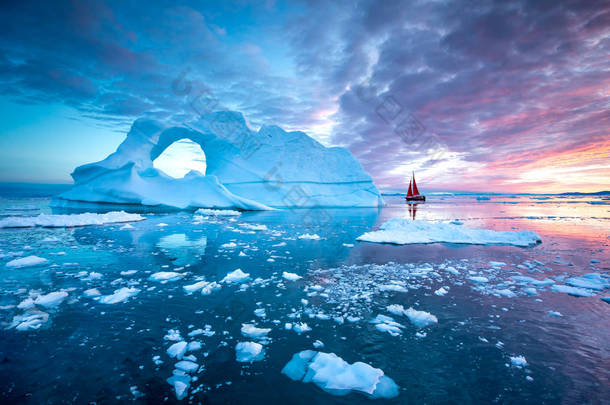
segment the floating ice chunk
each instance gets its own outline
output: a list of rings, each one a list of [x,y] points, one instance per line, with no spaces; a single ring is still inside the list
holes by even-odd
[[[35,305],[34,300],[31,298],[27,298],[25,299],[16,306],[20,309],[29,309],[34,307]]]
[[[298,239],[318,240],[320,239],[320,236],[316,234],[312,234],[306,233],[298,236]]]
[[[233,242],[230,242],[222,244],[219,246],[224,249],[232,249],[237,247],[237,244]]]
[[[209,284],[209,282],[205,281],[201,281],[190,285],[186,285],[182,288],[188,293],[192,293],[202,289],[203,288]]]
[[[313,330],[306,324],[308,323],[294,323],[292,326],[292,330],[293,330],[299,334],[307,332]]]
[[[469,277],[469,281],[470,280],[476,283],[485,283],[489,282],[489,279],[487,277],[481,276],[471,276],[473,277]]]
[[[254,342],[240,342],[235,346],[236,354],[236,360],[239,362],[250,362],[259,361],[263,359],[264,355],[264,350],[262,345],[258,343]]]
[[[284,272],[283,271],[282,276],[283,278],[290,281],[295,281],[302,278],[302,277],[294,273]]]
[[[102,295],[98,289],[94,288],[90,289],[88,289],[83,292],[83,296],[87,297],[88,298],[92,298],[97,297]]]
[[[202,347],[202,346],[201,342],[197,341],[192,341],[188,343],[187,347],[187,351],[197,351],[201,349]]]
[[[187,373],[192,373],[196,371],[199,367],[200,366],[196,363],[191,361],[183,360],[176,363],[175,366],[176,369],[183,371]]]
[[[165,283],[163,282],[175,281],[180,279],[186,276],[186,274],[182,273],[167,271],[161,271],[163,272],[158,272],[153,274],[148,278],[150,279],[148,280]]]
[[[447,294],[448,292],[449,291],[444,288],[445,287],[441,287],[435,291],[434,294],[438,296],[443,296]]]
[[[316,349],[322,348],[324,347],[324,343],[322,341],[318,340],[314,341],[313,344],[314,348],[318,348]]]
[[[103,214],[93,213],[88,213],[65,215],[57,215],[41,214],[37,216],[23,217],[8,217],[0,220],[0,228],[44,227],[76,227],[90,225],[99,225],[113,223],[141,221],[147,219],[138,214],[130,214],[123,211],[118,212],[111,212]]]
[[[265,337],[272,330],[269,328],[257,328],[255,325],[251,324],[242,324],[241,333],[246,337],[252,338],[255,339],[259,339]]]
[[[248,273],[244,273],[240,268],[228,273],[227,274],[222,280],[221,282],[226,283],[239,283],[244,281],[250,278],[250,274]]]
[[[516,297],[516,294],[511,290],[507,288],[503,289],[495,289],[493,290],[493,294],[502,296],[510,298]]]
[[[537,244],[542,240],[537,234],[531,231],[498,231],[483,229],[477,229],[449,224],[399,218],[392,218],[380,226],[379,230],[365,233],[356,240],[380,243],[406,244],[442,242],[468,244],[506,244],[524,247]]]
[[[182,400],[188,395],[188,391],[190,384],[191,378],[187,375],[174,375],[166,380],[167,382],[174,387],[175,393],[178,400]]]
[[[134,226],[130,224],[126,224],[122,226],[118,229],[123,230],[129,230],[134,229]]]
[[[187,350],[187,342],[183,341],[181,341],[171,345],[166,351],[168,355],[172,358],[176,358],[180,360],[182,359]]]
[[[604,279],[601,274],[597,273],[590,273],[580,277],[572,277],[565,280],[565,283],[571,286],[580,288],[591,289],[600,291],[610,287],[608,280]]]
[[[259,308],[255,310],[254,309],[254,314],[258,317],[265,318],[266,316],[266,312],[264,308]]]
[[[114,304],[126,301],[129,298],[138,294],[140,291],[139,289],[132,287],[130,288],[126,287],[122,287],[122,288],[115,290],[113,294],[101,297],[99,302],[103,304]]]
[[[398,304],[393,304],[386,307],[386,309],[391,313],[399,316],[404,315],[404,311],[405,311],[403,306]]]
[[[29,256],[9,261],[6,265],[7,268],[21,268],[39,266],[48,263],[47,259],[31,255],[33,256]]]
[[[34,301],[35,304],[48,308],[56,307],[62,303],[68,295],[68,293],[63,291],[56,291],[37,297]]]
[[[419,311],[412,308],[407,309],[403,312],[409,319],[413,324],[419,327],[425,327],[438,322],[437,317],[427,312],[423,311]]]
[[[361,362],[349,364],[335,354],[307,350],[295,354],[282,370],[283,374],[296,381],[311,382],[332,395],[345,395],[352,391],[356,391],[367,395],[373,398],[392,398],[397,396],[399,388],[392,379],[384,375],[383,371]]]
[[[457,275],[459,274],[459,271],[454,268],[456,267],[451,266],[447,266],[444,270],[452,274]]]
[[[204,295],[209,295],[213,292],[220,289],[221,287],[221,285],[216,282],[211,282],[209,283],[201,289],[201,294]]]
[[[195,210],[195,214],[206,216],[238,216],[242,214],[242,212],[236,210],[232,210],[226,209],[227,210],[206,209],[202,209]]]
[[[14,328],[19,331],[24,331],[37,330],[48,321],[49,317],[48,313],[36,310],[37,309],[31,309],[21,315],[17,315],[13,317],[11,325],[9,325],[8,329]]]
[[[510,359],[512,365],[519,368],[525,367],[528,364],[524,356],[520,355],[518,356],[511,356]]]
[[[182,338],[179,330],[174,329],[170,329],[164,337],[164,340],[173,341],[182,341]]]
[[[557,317],[561,317],[563,316],[560,312],[549,310],[548,313],[549,315]]]
[[[488,264],[492,267],[502,267],[506,266],[506,264],[505,262],[493,261],[489,261]]]
[[[565,285],[560,285],[556,284],[551,287],[551,291],[558,292],[566,293],[573,296],[582,297],[589,297],[595,294],[589,290],[584,289]]]
[[[404,292],[408,292],[408,289],[403,286],[396,284],[383,284],[378,286],[379,290],[381,291],[385,291]]]
[[[405,326],[397,322],[393,318],[383,315],[379,314],[370,322],[375,324],[376,329],[382,332],[386,332],[393,336],[397,336],[402,334],[401,328]],[[399,308],[393,308],[396,312]],[[400,305],[396,305],[396,307],[401,307]],[[389,308],[393,306],[389,306]]]
[[[135,274],[139,271],[137,270],[129,270],[125,271],[121,271],[120,274],[123,276],[130,276]]]
[[[245,229],[255,231],[264,231],[268,230],[267,226],[263,224],[255,224],[243,223],[245,224],[241,224],[240,226]]]

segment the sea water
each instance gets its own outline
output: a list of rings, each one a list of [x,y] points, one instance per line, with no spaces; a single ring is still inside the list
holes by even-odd
[[[424,204],[407,206],[400,197],[385,197],[388,205],[382,209],[298,210],[242,213],[238,216],[201,215],[187,211],[139,210],[145,221],[73,228],[0,229],[0,403],[295,403],[551,403],[602,403],[610,397],[610,305],[601,299],[610,296],[606,283],[610,260],[610,207],[601,198],[544,196],[493,196],[487,201],[471,196],[433,196]],[[459,223],[463,226],[500,230],[535,230],[543,243],[528,248],[488,245],[419,244],[402,246],[357,242],[356,238],[392,217]],[[289,378],[282,370],[297,353],[307,350],[331,354],[349,364],[361,362],[373,367],[358,377],[362,386],[378,383],[378,368],[398,386],[397,393],[379,398],[357,389],[339,391],[325,388],[325,384],[354,383],[348,379],[313,382]],[[5,190],[0,205],[0,217],[47,214],[50,190]],[[5,267],[12,260],[30,256],[47,259],[45,264],[19,268]],[[17,330],[20,316],[43,313],[31,329]],[[557,286],[579,288],[591,294],[582,298],[563,292]],[[189,379],[182,395],[177,395],[176,379]]]

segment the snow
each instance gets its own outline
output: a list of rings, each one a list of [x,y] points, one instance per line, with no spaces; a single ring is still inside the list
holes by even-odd
[[[282,276],[283,278],[290,281],[295,281],[302,278],[302,277],[294,273],[284,272],[283,271]]]
[[[111,295],[103,296],[98,301],[103,304],[114,304],[126,301],[128,299],[138,294],[140,291],[139,289],[132,287],[131,288],[127,287],[123,287],[116,290]]]
[[[228,273],[227,274],[222,280],[221,282],[226,283],[237,283],[242,282],[246,280],[250,277],[249,273],[244,273],[240,268]]]
[[[7,268],[19,268],[39,266],[48,263],[47,259],[36,256],[28,256],[21,258],[12,260],[5,264]]]
[[[56,307],[62,303],[67,296],[68,298],[68,293],[63,291],[55,291],[57,292],[52,292],[45,295],[41,295],[34,300],[34,304],[42,306],[46,308],[51,308]]]
[[[258,328],[253,324],[242,324],[241,333],[246,337],[255,339],[260,338],[266,337],[266,335],[272,330],[269,328]]]
[[[356,240],[379,243],[405,244],[434,243],[441,242],[463,244],[501,244],[525,247],[533,245],[541,241],[540,237],[532,231],[498,231],[486,229],[478,229],[450,224],[398,218],[392,218],[381,225],[379,230],[365,233]]]
[[[184,277],[185,275],[186,274],[176,272],[162,271],[163,272],[159,272],[152,274],[149,278],[149,280],[158,282],[162,282],[175,281],[180,279]]]
[[[359,392],[374,398],[392,398],[398,396],[399,388],[391,378],[387,377],[381,369],[375,368],[363,362],[348,363],[334,353],[327,353],[307,350],[295,354],[282,370],[283,374],[296,381],[301,381],[305,383],[312,382],[327,392],[334,395],[344,395],[354,391]]]
[[[377,207],[383,205],[383,200],[372,179],[347,149],[336,147],[327,148],[302,132],[287,132],[276,126],[264,125],[256,132],[250,129],[241,113],[222,111],[199,116],[195,121],[179,127],[167,126],[163,123],[146,119],[138,119],[116,151],[101,161],[77,167],[72,174],[75,186],[52,201],[53,207],[67,207],[84,203],[138,204],[156,206],[252,210],[279,208],[344,207]],[[186,138],[198,144],[205,150],[207,169],[206,175],[191,170],[183,178],[175,179],[154,167],[153,161],[175,142]]]
[[[264,356],[264,350],[262,345],[258,343],[254,342],[240,342],[235,345],[236,357],[237,362],[249,362],[260,361]]]
[[[100,225],[112,223],[118,223],[140,221],[147,219],[138,214],[132,214],[121,211],[115,211],[102,214],[96,213],[87,213],[64,215],[41,214],[37,216],[23,217],[25,216],[13,217],[8,217],[0,220],[0,228],[48,227],[77,227],[91,225]]]

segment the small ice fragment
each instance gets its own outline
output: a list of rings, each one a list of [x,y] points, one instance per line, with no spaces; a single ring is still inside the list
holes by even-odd
[[[236,360],[239,362],[250,362],[262,360],[264,356],[264,352],[263,347],[261,344],[254,342],[240,342],[235,346],[236,356]]]
[[[292,329],[299,334],[313,330],[306,324],[308,323],[295,323],[294,325],[293,323]]]
[[[298,236],[298,239],[304,239],[315,240],[319,240],[320,238],[320,236],[316,234],[312,234],[306,233]]]
[[[31,255],[33,256],[29,256],[9,261],[6,265],[7,268],[18,268],[33,267],[43,265],[49,262],[47,259]]]
[[[470,280],[477,283],[486,283],[490,280],[486,277],[480,276],[473,276],[468,278],[470,279]]]
[[[158,282],[162,282],[175,281],[180,279],[184,277],[186,274],[182,273],[166,271],[161,271],[163,272],[159,272],[152,274],[149,278],[149,280]]]
[[[283,271],[282,276],[283,278],[290,281],[295,281],[302,278],[302,277],[294,273],[284,272]]]
[[[240,268],[228,273],[227,274],[222,280],[221,282],[226,283],[237,283],[242,282],[248,279],[249,279],[250,275],[249,273],[244,273]]]
[[[40,305],[44,307],[49,308],[55,307],[61,304],[66,297],[68,297],[68,293],[63,291],[58,291],[56,292],[52,292],[48,294],[37,297],[34,301],[35,305]]]
[[[196,363],[191,361],[183,360],[175,364],[175,368],[179,370],[181,370],[187,373],[192,373],[198,369],[199,365]]]
[[[266,336],[271,330],[270,328],[257,328],[255,325],[251,324],[242,324],[241,332],[245,337],[254,338],[254,339],[258,338],[262,338]]]
[[[510,359],[512,365],[519,368],[525,367],[528,364],[524,356],[520,355],[518,356],[511,356]]]
[[[126,301],[129,298],[138,294],[140,291],[139,289],[131,287],[131,288],[126,287],[122,287],[122,288],[115,290],[113,294],[101,297],[99,302],[103,304],[114,304]]]
[[[167,354],[172,358],[182,359],[187,349],[187,342],[183,341],[181,341],[171,345],[167,350]]]
[[[437,323],[438,321],[437,317],[427,312],[423,311],[419,311],[412,308],[408,308],[410,309],[405,310],[405,314],[413,324],[419,327],[425,327],[432,324]]]
[[[322,348],[324,347],[324,343],[322,341],[318,340],[314,341],[313,344],[314,348],[318,348],[316,349]]]
[[[447,294],[449,292],[443,287],[441,287],[435,291],[434,294],[438,296],[443,296]]]

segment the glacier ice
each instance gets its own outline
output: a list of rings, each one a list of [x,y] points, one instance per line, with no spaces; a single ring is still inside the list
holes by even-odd
[[[52,201],[53,207],[70,207],[90,203],[138,204],[152,206],[211,208],[254,210],[274,208],[349,207],[375,207],[383,205],[383,200],[372,179],[347,149],[336,147],[326,148],[302,132],[287,132],[276,126],[264,125],[257,131],[252,130],[241,113],[224,111],[202,115],[197,121],[181,126],[168,126],[152,120],[139,119],[134,122],[126,138],[113,153],[101,161],[77,167],[72,174],[75,186]],[[200,145],[206,154],[206,175],[193,171],[178,179],[172,178],[153,166],[153,161],[175,142],[186,138]]]
[[[356,391],[374,398],[392,398],[398,395],[399,388],[393,380],[385,375],[381,369],[375,368],[363,362],[357,362],[350,364],[335,354],[306,350],[295,354],[282,370],[283,374],[296,381],[312,382],[327,392],[336,395],[345,395],[352,391]]]

